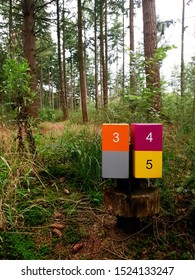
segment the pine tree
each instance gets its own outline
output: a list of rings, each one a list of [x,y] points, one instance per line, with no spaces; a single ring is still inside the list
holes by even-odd
[[[160,112],[161,110],[162,103],[161,99],[160,80],[160,76],[159,65],[157,59],[155,55],[157,48],[157,36],[156,19],[155,0],[142,0],[143,14],[143,19],[144,41],[144,47],[145,61],[146,81],[146,85],[149,91],[149,95],[151,95],[151,106],[155,111]]]

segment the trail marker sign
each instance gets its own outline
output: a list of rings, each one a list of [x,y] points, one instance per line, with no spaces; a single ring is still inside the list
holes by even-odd
[[[162,126],[163,125],[159,124],[132,123],[131,126],[131,142],[133,151],[132,152],[133,177],[137,178],[158,178],[162,177]]]
[[[129,178],[129,146],[130,128],[128,124],[103,124],[102,127],[102,178]]]
[[[160,193],[158,189],[145,184],[144,180],[139,180],[142,178],[158,178],[162,177],[162,125],[160,124],[132,123],[134,124],[102,124],[102,178],[117,178],[117,188],[106,188],[104,192],[104,203],[109,212],[112,212],[117,218],[117,227],[126,231],[136,232],[139,228],[141,222],[141,218],[155,216],[160,210]]]
[[[102,124],[102,178],[109,178],[124,179],[130,177],[130,164],[132,164],[132,175],[136,178],[158,178],[162,177],[162,124],[150,123],[134,123],[130,125],[125,123],[119,124]],[[130,160],[130,143],[132,148],[132,157]],[[131,131],[131,137],[129,136]]]

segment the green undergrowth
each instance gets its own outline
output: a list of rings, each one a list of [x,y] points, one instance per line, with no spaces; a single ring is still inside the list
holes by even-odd
[[[6,232],[1,234],[0,251],[0,259],[17,260],[34,260],[41,259],[42,257],[41,252],[37,252],[35,242],[34,242],[29,234],[25,234],[9,232]]]
[[[86,190],[101,185],[101,138],[100,131],[97,131],[89,126],[80,128],[70,126],[65,129],[60,137],[53,139],[45,137],[39,137],[38,141],[39,145],[39,154],[43,162],[45,167],[49,174],[55,177],[59,178],[65,176],[66,179],[69,179],[69,183],[77,184],[79,190]]]
[[[147,121],[144,116],[132,115],[128,121],[129,112],[125,109],[124,118],[122,114],[122,103],[118,107],[113,104],[105,116],[102,112],[98,117],[92,112],[93,120],[87,125],[78,125],[78,116],[71,116],[71,120],[61,123],[51,123],[43,122],[33,128],[37,146],[37,159],[28,154],[19,155],[16,149],[14,129],[3,128],[4,134],[0,134],[1,140],[0,153],[0,259],[55,259],[72,258],[72,247],[76,244],[96,244],[96,237],[98,242],[102,242],[109,235],[108,228],[104,227],[104,216],[96,216],[93,211],[104,211],[103,204],[103,191],[105,186],[114,186],[115,182],[111,180],[102,180],[101,175],[101,122],[132,122]],[[194,226],[195,210],[195,141],[194,119],[190,118],[177,116],[180,122],[171,114],[167,120],[168,111],[164,110],[164,116],[157,121],[163,123],[163,177],[159,179],[149,180],[148,184],[159,188],[161,196],[161,207],[159,216],[161,224],[153,234],[148,234],[129,240],[124,253],[128,258],[139,259],[194,259],[193,251],[195,230]],[[52,231],[50,224],[57,222],[64,225],[61,236],[59,231]],[[60,212],[64,218],[55,218],[55,212]],[[83,259],[90,249],[76,257]],[[174,110],[176,104],[169,104],[170,109]],[[110,254],[108,258],[114,258],[117,254]],[[108,257],[105,253],[96,257]],[[45,112],[45,120],[50,112]],[[98,230],[93,234],[91,233],[92,229]],[[100,228],[93,224],[98,222]],[[116,232],[115,240],[119,239]],[[56,116],[51,116],[55,121]]]

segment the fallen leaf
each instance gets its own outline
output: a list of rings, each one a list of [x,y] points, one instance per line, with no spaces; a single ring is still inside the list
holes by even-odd
[[[54,217],[57,219],[63,219],[64,217],[65,216],[61,213],[56,211],[55,213],[54,211]]]
[[[84,244],[82,243],[78,243],[74,245],[72,249],[72,253],[75,254],[76,253],[83,248]]]
[[[65,194],[68,194],[66,195],[70,194],[70,191],[68,189],[64,188],[64,190],[63,190]]]
[[[62,234],[60,230],[56,228],[54,228],[53,230],[52,228],[52,233],[53,233],[59,237],[62,237]]]
[[[63,229],[65,226],[59,223],[54,223],[49,226],[56,229]]]

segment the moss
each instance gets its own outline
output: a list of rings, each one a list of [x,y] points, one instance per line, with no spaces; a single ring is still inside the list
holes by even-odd
[[[70,221],[67,226],[66,230],[63,236],[63,241],[65,245],[68,244],[76,244],[81,238],[81,234],[80,232],[78,223],[74,221]]]
[[[25,234],[15,233],[4,232],[1,237],[2,241],[2,244],[0,248],[0,259],[17,260],[29,260],[40,259],[41,255],[37,252],[35,244],[30,235]]]
[[[51,215],[51,213],[49,211],[42,207],[38,206],[34,206],[30,208],[26,210],[25,209],[24,215],[24,219],[25,225],[30,226],[36,226],[44,224],[47,221]]]

